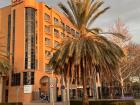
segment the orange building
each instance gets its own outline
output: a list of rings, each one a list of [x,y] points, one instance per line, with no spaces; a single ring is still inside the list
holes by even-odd
[[[61,96],[61,77],[57,75],[53,75],[48,65],[48,62],[53,53],[57,48],[65,36],[66,37],[71,37],[79,34],[76,29],[65,16],[58,11],[53,8],[48,7],[47,5],[41,2],[36,2],[36,0],[12,0],[12,4],[9,6],[0,9],[0,32],[7,37],[5,39],[7,50],[9,53],[9,58],[11,62],[12,69],[8,79],[4,81],[3,98],[3,102],[22,102],[27,103],[35,101],[40,99],[40,95],[44,94],[48,96],[48,100],[51,102],[53,98],[56,102],[57,96]]]

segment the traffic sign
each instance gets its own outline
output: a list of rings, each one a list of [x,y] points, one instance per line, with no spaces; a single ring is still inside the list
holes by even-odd
[[[50,87],[53,88],[54,86],[54,84],[50,84]]]

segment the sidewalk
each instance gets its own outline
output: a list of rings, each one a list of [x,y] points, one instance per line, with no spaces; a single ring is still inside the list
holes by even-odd
[[[138,99],[135,100],[136,104],[136,105],[140,105],[140,100]]]
[[[140,105],[140,102],[136,102],[136,105]]]
[[[52,105],[52,103],[28,103],[30,104],[27,103],[22,105]],[[59,102],[55,103],[55,105],[63,105],[63,103],[62,102]],[[136,105],[140,105],[140,101],[136,101]]]
[[[24,103],[26,104],[22,104],[25,105],[53,105],[52,103]],[[64,104],[61,102],[56,102],[54,105],[62,105]]]

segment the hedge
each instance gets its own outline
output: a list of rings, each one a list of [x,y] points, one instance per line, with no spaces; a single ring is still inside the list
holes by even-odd
[[[92,101],[89,101],[89,105],[136,105],[135,101],[133,100],[96,100]],[[70,101],[70,105],[82,105],[82,101],[78,100],[72,100],[74,101]]]
[[[20,102],[18,103],[0,103],[0,105],[22,105],[24,104]]]

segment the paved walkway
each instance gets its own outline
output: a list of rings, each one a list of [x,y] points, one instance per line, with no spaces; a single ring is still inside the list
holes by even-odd
[[[31,103],[29,104],[23,104],[26,105],[53,105],[52,103]],[[54,105],[62,105],[64,104],[61,102],[57,102],[59,103],[55,103]],[[136,102],[136,105],[140,105],[140,102]]]
[[[26,103],[24,105],[54,105],[52,103],[28,103],[30,104]],[[58,102],[54,104],[55,105],[63,105],[63,103],[62,102]]]
[[[140,100],[138,99],[135,100],[136,104],[136,105],[140,105]]]
[[[136,102],[136,105],[140,105],[140,102]]]

